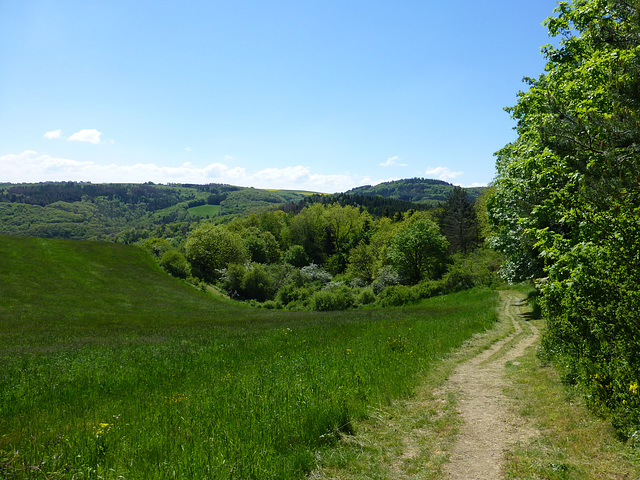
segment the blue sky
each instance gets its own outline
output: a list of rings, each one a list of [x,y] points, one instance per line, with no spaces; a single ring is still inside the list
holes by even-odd
[[[339,192],[361,185],[409,177],[439,178],[463,186],[488,183],[494,176],[494,152],[515,138],[513,122],[503,108],[514,104],[524,76],[538,76],[545,66],[539,48],[550,41],[541,22],[553,13],[556,0],[433,1],[399,0],[150,1],[0,0],[0,183],[49,181],[225,183],[244,186]]]

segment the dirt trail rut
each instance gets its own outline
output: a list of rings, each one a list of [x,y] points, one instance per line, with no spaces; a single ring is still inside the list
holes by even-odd
[[[539,335],[538,329],[523,320],[520,309],[525,300],[516,292],[501,292],[501,314],[512,322],[514,330],[510,335],[495,343],[487,350],[458,366],[448,381],[447,388],[459,393],[459,413],[463,421],[458,439],[451,452],[450,460],[445,469],[447,479],[482,480],[499,480],[504,462],[504,455],[507,448],[517,442],[528,439],[535,435],[535,431],[524,423],[523,419],[513,412],[513,408],[503,391],[507,384],[504,378],[506,362],[513,362],[524,354],[525,350],[535,342]]]

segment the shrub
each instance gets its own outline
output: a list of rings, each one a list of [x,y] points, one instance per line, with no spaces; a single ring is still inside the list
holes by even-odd
[[[186,279],[190,274],[190,267],[184,255],[176,250],[169,250],[163,254],[160,260],[160,264],[167,272],[176,277]]]
[[[140,243],[140,246],[151,253],[159,259],[167,252],[171,250],[175,250],[175,248],[167,239],[154,237],[145,240]]]
[[[227,269],[224,269],[221,273],[221,277],[220,282],[223,288],[226,292],[231,291],[241,290],[243,287],[243,278],[246,272],[246,269],[244,265],[236,264],[235,263],[229,265]]]
[[[478,249],[468,254],[463,254],[459,253],[452,256],[453,263],[448,268],[447,272],[443,277],[444,287],[449,291],[454,291],[472,288],[478,286],[494,287],[501,283],[499,275],[499,271],[502,259],[502,255],[490,249]]]
[[[386,307],[393,306],[400,306],[417,301],[419,297],[416,290],[414,288],[404,285],[393,285],[388,287],[382,292],[379,294],[377,302],[380,306]]]
[[[340,286],[330,289],[325,289],[315,292],[310,299],[310,305],[313,311],[322,311],[345,310],[349,308],[353,305],[353,293],[347,286]]]
[[[326,271],[316,264],[313,263],[300,269],[303,276],[307,282],[318,282],[321,284],[325,284],[331,281],[333,277],[330,273]]]
[[[376,301],[376,297],[374,293],[372,288],[365,288],[357,295],[356,300],[357,305],[368,305],[373,303]]]
[[[413,288],[419,298],[429,298],[444,292],[444,284],[442,280],[426,280],[417,284]]]
[[[372,284],[374,292],[378,294],[385,290],[388,286],[397,285],[400,283],[400,278],[398,274],[393,267],[389,266],[384,266],[379,269],[378,274],[376,278]]]
[[[233,232],[222,226],[214,225],[210,223],[205,223],[192,230],[185,244],[186,257],[190,263],[195,275],[208,281],[212,282],[218,279],[220,269],[224,269],[231,263],[243,263],[247,260],[248,256],[241,237],[237,233]]]
[[[282,304],[279,302],[272,300],[267,300],[261,304],[261,308],[262,307],[266,309],[278,309],[282,308]]]
[[[275,300],[279,302],[289,309],[296,308],[304,308],[309,303],[310,299],[316,290],[311,286],[307,285],[303,286],[298,286],[292,283],[289,283],[280,288],[275,296]]]
[[[242,279],[242,290],[245,296],[252,299],[255,299],[261,302],[271,298],[275,292],[273,286],[273,281],[271,277],[261,264],[252,264],[252,267],[248,268]]]

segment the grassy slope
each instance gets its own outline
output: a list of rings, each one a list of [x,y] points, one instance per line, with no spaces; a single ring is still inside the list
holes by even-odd
[[[409,394],[433,362],[477,331],[490,327],[495,320],[496,296],[488,291],[434,298],[417,307],[327,313],[297,313],[250,309],[225,299],[216,299],[164,274],[141,249],[115,244],[0,236],[0,393],[0,473],[13,478],[30,478],[38,469],[49,478],[78,478],[82,477],[125,478],[299,478],[315,466],[315,451],[334,444],[343,432],[351,432],[353,420],[367,415],[368,405],[381,405]]]

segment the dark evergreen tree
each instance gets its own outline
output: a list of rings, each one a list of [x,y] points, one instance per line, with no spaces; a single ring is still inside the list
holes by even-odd
[[[440,217],[442,230],[450,245],[449,250],[451,254],[459,251],[466,253],[478,244],[478,222],[473,202],[469,200],[466,190],[456,185],[451,191],[442,209]]]

